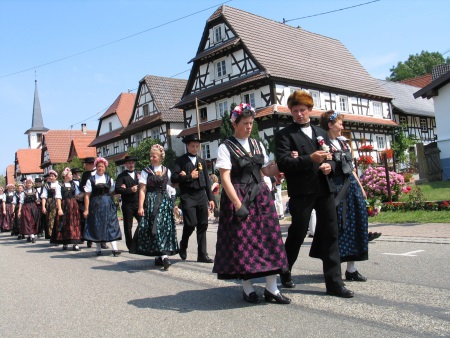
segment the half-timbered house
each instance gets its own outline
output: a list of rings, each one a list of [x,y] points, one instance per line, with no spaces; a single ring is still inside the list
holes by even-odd
[[[425,144],[433,142],[437,139],[436,128],[436,123],[434,113],[434,105],[432,99],[428,100],[423,98],[415,99],[413,95],[418,89],[418,87],[399,82],[380,80],[378,81],[393,97],[392,103],[393,113],[393,117],[396,122],[401,125],[406,136],[414,136],[418,142]]]
[[[135,102],[129,122],[122,132],[121,137],[126,144],[125,151],[131,146],[138,146],[140,142],[150,137],[161,141],[165,149],[171,149],[179,154],[184,153],[184,147],[181,141],[177,137],[184,127],[183,118],[183,110],[173,107],[180,99],[186,86],[187,80],[147,75],[141,80],[140,80]]]
[[[248,102],[259,111],[256,119],[262,137],[268,140],[280,129],[291,123],[292,119],[286,106],[288,96],[297,89],[307,89],[314,98],[314,119],[324,110],[333,109],[346,114],[345,123],[345,135],[351,139],[355,151],[362,143],[371,144],[380,149],[390,146],[393,130],[399,126],[392,118],[391,96],[362,66],[340,41],[258,16],[238,9],[223,5],[216,10],[207,21],[196,55],[192,60],[191,72],[182,98],[175,106],[184,110],[185,128],[179,136],[191,134],[197,131],[197,123],[199,123],[202,136],[207,142],[202,143],[202,156],[214,162],[219,144],[219,130],[223,114],[228,111],[233,103]],[[196,116],[196,100],[199,106],[199,122]]]
[[[121,134],[128,124],[133,111],[133,107],[136,99],[136,94],[132,93],[121,93],[101,117],[100,117],[95,139],[89,144],[89,147],[95,147],[96,151],[96,156],[100,156],[105,158],[109,161],[116,161],[125,157],[128,146],[127,138],[122,138]]]

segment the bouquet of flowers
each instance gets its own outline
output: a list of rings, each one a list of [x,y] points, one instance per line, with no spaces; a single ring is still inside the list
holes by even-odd
[[[329,147],[325,142],[324,138],[322,136],[318,136],[317,139],[317,140],[323,151],[329,152],[330,148]]]
[[[373,217],[379,214],[381,210],[381,202],[378,198],[377,200],[372,200],[374,201],[370,202],[367,200],[366,201],[367,210],[368,214],[369,217]]]

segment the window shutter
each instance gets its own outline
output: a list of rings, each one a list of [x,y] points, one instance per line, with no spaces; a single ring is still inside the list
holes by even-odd
[[[232,68],[231,55],[227,57],[225,61],[226,67],[226,73],[227,75],[232,74]]]
[[[214,46],[214,29],[210,29],[209,32],[209,46],[210,48],[213,44]]]
[[[211,82],[213,82],[215,79],[215,65],[212,61],[211,63],[210,61],[208,69],[209,71],[209,77]]]

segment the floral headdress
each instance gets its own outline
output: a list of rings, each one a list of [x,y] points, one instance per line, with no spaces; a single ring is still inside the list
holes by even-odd
[[[11,184],[7,184],[6,187],[6,189],[9,189],[11,186],[11,188],[15,188],[15,185],[10,183]]]
[[[34,182],[34,180],[32,176],[27,176],[26,178],[26,182],[31,181],[33,184]]]
[[[62,175],[63,177],[67,176],[68,173],[72,171],[71,170],[69,167],[67,167],[63,170]]]
[[[52,174],[57,178],[58,177],[58,173],[54,170],[49,170],[48,174],[50,174],[48,175]]]
[[[334,121],[340,113],[336,111],[335,110],[331,116],[330,114],[329,121]]]
[[[154,150],[156,150],[160,152],[161,154],[161,158],[164,159],[165,157],[165,151],[164,147],[159,144],[155,144],[151,147],[151,151]]]
[[[107,160],[106,159],[102,157],[98,157],[94,162],[94,166],[96,167],[98,163],[104,163],[106,168],[107,166],[108,168],[108,164],[109,164]]]
[[[233,110],[231,114],[230,119],[231,122],[235,122],[235,121],[244,111],[248,111],[252,113],[253,117],[257,116],[256,115],[255,109],[249,104],[247,103],[241,103],[240,105],[236,106]]]

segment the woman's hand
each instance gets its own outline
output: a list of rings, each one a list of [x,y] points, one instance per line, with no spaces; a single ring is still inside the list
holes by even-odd
[[[89,211],[87,210],[86,209],[83,213],[84,218],[87,218],[89,214]]]
[[[61,209],[58,210],[58,215],[61,216],[65,215],[64,214],[63,210]]]
[[[142,217],[143,215],[144,217],[144,211],[143,207],[139,207],[138,210],[138,215]]]
[[[291,157],[294,158],[298,158],[298,152],[296,151],[291,151]]]

